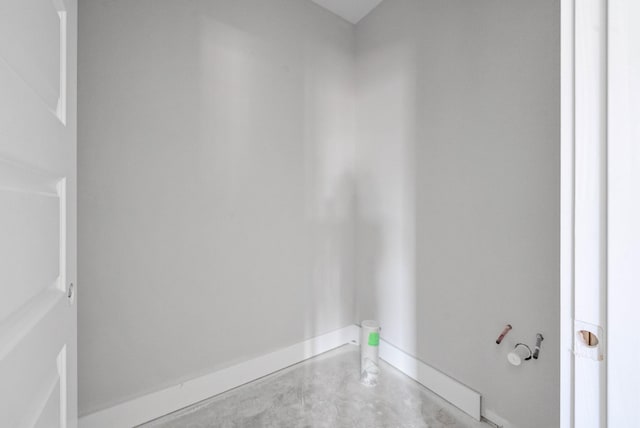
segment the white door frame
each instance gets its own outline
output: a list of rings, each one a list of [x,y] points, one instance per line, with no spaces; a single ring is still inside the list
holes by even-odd
[[[636,425],[640,392],[640,373],[637,368],[640,340],[637,333],[640,317],[637,305],[640,294],[640,128],[637,124],[640,113],[640,32],[636,24],[640,16],[640,4],[635,0],[562,0],[562,120],[561,329],[561,427],[598,428]],[[599,344],[596,349],[585,346],[576,332],[585,328],[598,336]]]
[[[561,313],[561,427],[607,427],[607,357],[607,121],[607,78],[608,0],[562,0],[562,150]],[[578,331],[587,331],[597,336],[599,343],[596,348],[585,345]]]

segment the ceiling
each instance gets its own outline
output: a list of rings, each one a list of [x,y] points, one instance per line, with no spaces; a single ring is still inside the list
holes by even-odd
[[[315,3],[327,9],[350,22],[356,24],[382,2],[382,0],[311,0]]]

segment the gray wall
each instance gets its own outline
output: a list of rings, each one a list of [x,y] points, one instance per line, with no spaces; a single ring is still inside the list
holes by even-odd
[[[353,323],[354,307],[353,251],[354,27],[308,1],[292,0],[175,1],[171,0],[89,0],[80,2],[79,67],[79,264],[79,349],[80,413],[86,414]]]
[[[560,85],[560,2],[556,0],[393,0],[384,2],[357,27],[358,108],[357,271],[359,318],[379,318],[385,339],[482,393],[485,414],[497,414],[519,427],[551,427],[559,425],[559,341]],[[517,368],[507,364],[506,353],[519,341],[532,345],[538,331],[545,335],[540,359]],[[506,322],[515,328],[500,347],[494,341]]]
[[[485,413],[500,415],[520,427],[557,426],[559,415],[559,1],[547,0],[388,0],[355,28],[306,0],[173,1],[169,0],[89,0],[80,2],[79,80],[79,339],[80,413],[86,414],[268,352],[366,318],[380,319],[385,339],[483,393]],[[532,344],[537,332],[545,334],[541,359],[515,369],[506,362],[506,353],[518,340]],[[493,342],[506,322],[515,327],[502,346]]]

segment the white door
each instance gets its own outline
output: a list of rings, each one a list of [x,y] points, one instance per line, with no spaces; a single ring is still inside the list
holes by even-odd
[[[639,406],[640,402],[640,337],[638,333],[640,322],[640,208],[640,28],[640,2],[636,0],[610,0],[608,11],[609,28],[608,43],[608,78],[609,82],[608,99],[608,222],[608,330],[607,417],[609,427],[640,426]]]
[[[76,0],[0,0],[0,427],[73,427],[77,426],[76,335],[76,309],[73,299],[76,270],[76,42]]]

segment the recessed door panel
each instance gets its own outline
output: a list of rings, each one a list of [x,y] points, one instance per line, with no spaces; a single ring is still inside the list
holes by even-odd
[[[63,288],[60,265],[61,255],[64,251],[61,238],[61,199],[53,180],[28,170],[0,161],[0,237],[0,260],[3,260],[3,267],[0,271],[0,283],[7,285],[7,291],[0,300],[0,321],[5,319],[43,291],[52,286],[59,286]]]
[[[9,67],[14,70],[43,102],[53,111],[57,110],[61,92],[61,61],[63,57],[61,49],[61,33],[63,20],[53,0],[2,0],[0,8],[0,56]]]
[[[0,394],[2,398],[2,412],[0,412],[0,427],[23,427],[44,426],[53,428],[66,426],[67,402],[67,347],[62,338],[59,321],[63,319],[65,310],[68,310],[63,292],[55,291],[56,297],[53,305],[39,314],[38,323],[8,350],[4,347],[5,355],[0,354],[2,364],[0,364]]]
[[[60,425],[61,407],[60,380],[58,378],[49,390],[50,393],[44,407],[37,420],[33,428],[45,428],[58,426]]]

